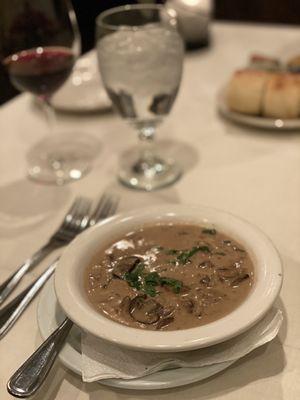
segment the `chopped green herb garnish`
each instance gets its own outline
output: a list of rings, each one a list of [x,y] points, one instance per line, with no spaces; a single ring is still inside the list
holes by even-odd
[[[199,246],[198,249],[199,247],[199,251],[206,253],[210,253],[211,252],[208,246]]]
[[[183,285],[184,284],[180,281],[172,278],[162,277],[161,278],[161,285],[166,285],[172,288],[174,293],[179,293]]]
[[[179,293],[182,286],[182,282],[172,278],[162,277],[156,272],[145,273],[144,268],[144,263],[139,263],[134,269],[133,271],[126,273],[124,277],[128,284],[136,289],[141,291],[150,296],[153,297],[158,294],[156,287],[165,285],[169,286],[173,289],[174,293]]]
[[[210,229],[206,228],[202,230],[202,233],[212,235],[216,235],[217,232],[216,229]]]
[[[144,265],[143,263],[139,263],[132,271],[126,273],[124,277],[130,286],[135,288],[138,290],[142,289],[141,288],[142,282],[142,277],[144,269]]]
[[[144,280],[147,285],[159,285],[160,283],[160,277],[158,273],[156,272],[151,272],[144,276]]]
[[[167,249],[166,252],[167,255],[176,255],[176,254],[180,253],[180,250],[172,249]]]
[[[210,253],[210,250],[208,246],[196,246],[191,249],[192,250],[185,251],[181,251],[179,255],[177,257],[178,261],[182,264],[186,264],[190,259],[192,256],[198,252]]]
[[[142,290],[147,294],[152,297],[153,297],[158,293],[155,288],[156,286],[160,285],[160,277],[158,273],[156,272],[152,272],[145,275],[144,276],[144,282]]]

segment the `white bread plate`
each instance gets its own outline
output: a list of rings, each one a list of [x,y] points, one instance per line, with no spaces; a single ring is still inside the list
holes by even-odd
[[[217,109],[220,114],[227,119],[235,123],[254,128],[278,131],[291,130],[296,130],[300,128],[300,118],[289,119],[273,118],[269,118],[261,116],[257,116],[239,113],[231,110],[228,106],[226,101],[226,97],[227,85],[224,85],[219,91],[217,95]]]

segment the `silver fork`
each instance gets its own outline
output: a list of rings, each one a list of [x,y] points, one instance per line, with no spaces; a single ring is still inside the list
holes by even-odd
[[[38,291],[53,273],[59,257],[57,257],[53,263],[39,277],[16,297],[0,310],[0,339],[5,335],[18,319]],[[80,198],[72,207],[72,211],[69,215],[68,222],[63,224],[62,233],[68,237],[70,241],[74,238],[88,226],[89,218],[89,212],[92,202],[85,198]]]
[[[67,337],[69,332],[73,325],[73,322],[67,317],[60,325],[40,346],[11,377],[7,385],[8,392],[14,396],[24,398],[32,396],[40,387],[45,380]],[[99,219],[103,219],[115,213],[119,200],[106,198],[98,208],[89,220],[88,226],[94,225]]]
[[[44,259],[53,251],[69,243],[76,235],[81,228],[80,223],[84,225],[88,221],[79,221],[80,217],[88,212],[91,202],[85,198],[79,196],[73,203],[71,207],[65,216],[63,221],[55,233],[50,238],[46,244],[44,245],[29,258],[11,275],[0,285],[0,303],[1,305],[8,296],[17,286],[26,273],[33,268]]]
[[[32,300],[38,292],[54,272],[59,257],[57,257],[39,277],[16,297],[0,310],[0,339],[9,331],[19,318]],[[115,212],[117,205],[117,198],[109,197],[107,195],[103,195],[100,199],[91,216],[89,216],[89,211],[91,204],[89,200],[84,202],[77,212],[74,215],[72,224],[73,234],[73,238],[87,228],[94,225],[98,220],[102,219]]]

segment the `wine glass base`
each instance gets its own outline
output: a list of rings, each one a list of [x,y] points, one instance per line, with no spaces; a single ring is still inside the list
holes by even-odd
[[[161,158],[162,157],[156,156],[152,157],[151,160],[146,161],[140,158],[139,157],[139,149],[134,149],[128,151],[122,155],[120,164],[119,179],[122,183],[128,187],[139,190],[151,191],[165,187],[170,185],[179,179],[181,175],[181,169],[173,160]]]
[[[60,186],[73,181],[81,179],[85,175],[90,171],[91,167],[82,163],[79,165],[76,163],[68,166],[68,168],[61,164],[56,162],[52,164],[52,168],[50,165],[52,161],[46,161],[44,166],[40,161],[39,165],[33,166],[28,168],[28,176],[30,179],[40,183],[47,184],[52,184]]]
[[[89,136],[83,136],[76,139],[76,134],[65,135],[61,136],[57,134],[57,136],[45,139],[36,144],[27,154],[28,168],[28,175],[30,179],[42,183],[48,184],[63,185],[69,182],[81,179],[85,175],[91,170],[93,160],[96,156],[99,150],[99,142],[95,139]]]

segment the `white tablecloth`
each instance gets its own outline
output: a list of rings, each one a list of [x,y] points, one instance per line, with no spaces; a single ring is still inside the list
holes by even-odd
[[[90,133],[102,142],[102,150],[90,174],[78,182],[59,188],[29,182],[26,177],[26,151],[46,133],[43,117],[35,107],[29,95],[22,95],[0,108],[0,277],[1,281],[21,262],[41,245],[58,224],[73,197],[78,194],[96,197],[109,186],[122,192],[121,209],[164,201],[176,201],[208,205],[233,212],[253,222],[270,236],[280,252],[284,265],[284,282],[279,302],[285,316],[285,321],[278,338],[267,346],[254,352],[215,377],[186,387],[153,392],[132,392],[109,388],[98,384],[83,384],[80,378],[57,363],[40,394],[35,398],[41,400],[97,400],[134,399],[179,400],[185,399],[260,400],[295,400],[300,398],[300,162],[300,132],[292,133],[263,132],[235,126],[219,118],[216,112],[216,94],[234,68],[244,65],[250,52],[259,51],[264,53],[285,55],[287,51],[300,52],[300,30],[295,28],[215,23],[212,30],[213,44],[208,50],[190,53],[186,56],[184,76],[179,95],[171,114],[159,131],[158,139],[175,141],[185,147],[185,153],[174,143],[174,150],[186,169],[183,178],[174,186],[151,194],[135,192],[119,187],[115,177],[117,159],[121,151],[135,142],[136,137],[124,123],[112,113],[81,116],[59,114],[59,126],[61,130]],[[5,387],[9,377],[41,342],[36,321],[37,298],[15,327],[0,343],[0,400],[10,399]],[[22,288],[44,269],[46,261],[25,278]]]

